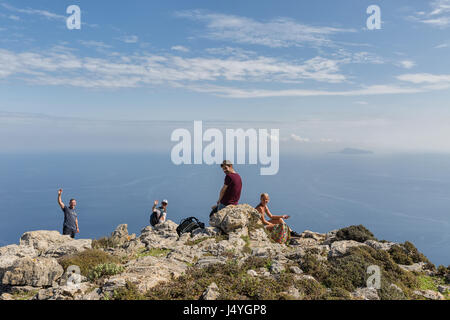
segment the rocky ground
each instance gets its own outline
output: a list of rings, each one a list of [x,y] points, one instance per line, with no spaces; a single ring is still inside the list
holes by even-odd
[[[323,234],[310,231],[305,231],[288,245],[282,245],[271,241],[259,220],[259,214],[249,204],[222,209],[211,218],[209,227],[178,237],[175,223],[170,220],[158,226],[144,228],[139,236],[128,234],[127,225],[120,225],[109,237],[96,240],[84,239],[75,240],[56,231],[34,231],[23,234],[18,245],[11,245],[0,248],[0,300],[61,300],[160,299],[347,299],[377,300],[382,299],[420,299],[449,300],[450,267],[441,266],[437,268],[409,242],[402,244],[377,240],[371,232],[362,226],[353,226]],[[370,266],[377,266],[381,272],[379,289],[367,286]]]

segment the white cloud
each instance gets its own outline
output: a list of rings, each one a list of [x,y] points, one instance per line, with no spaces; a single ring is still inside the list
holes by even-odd
[[[98,41],[91,41],[93,40],[87,41],[81,40],[78,42],[84,46],[88,47],[92,47],[101,49],[105,49],[112,48],[112,46],[110,45],[105,44],[104,42]]]
[[[442,84],[446,83],[450,84],[450,75],[437,75],[426,73],[419,73],[415,74],[404,74],[396,77],[400,80],[417,84],[429,83],[427,84]]]
[[[178,12],[177,16],[186,18],[205,23],[208,31],[200,35],[215,40],[222,40],[240,43],[260,45],[277,48],[278,47],[285,47],[311,45],[316,46],[329,46],[333,44],[329,37],[331,35],[340,33],[355,32],[355,29],[345,29],[330,27],[305,25],[289,18],[279,18],[268,21],[261,22],[250,18],[232,15],[213,13],[207,12],[200,10],[190,10]]]
[[[304,143],[306,143],[310,142],[310,139],[308,138],[304,138],[294,134],[291,134],[290,137],[293,141]]]
[[[442,28],[450,27],[450,0],[435,0],[430,3],[431,11],[427,12],[420,12],[416,13],[417,17],[415,19],[423,23]]]
[[[53,13],[46,10],[33,9],[29,8],[24,9],[18,8],[15,7],[5,3],[1,3],[0,5],[7,9],[8,10],[15,12],[27,14],[32,15],[38,15],[44,17],[48,19],[57,20],[64,20],[64,22],[67,18],[66,16]]]
[[[123,36],[117,39],[125,43],[137,43],[139,39],[138,36],[134,35],[126,35],[128,36]]]
[[[357,104],[362,105],[366,105],[370,104],[366,101],[356,101],[353,103]]]
[[[413,61],[409,60],[404,60],[399,62],[400,66],[406,69],[410,69],[414,67],[417,64]]]
[[[186,58],[170,55],[117,55],[104,58],[81,57],[68,50],[50,50],[44,53],[26,52],[17,53],[8,50],[0,49],[0,76],[4,78],[13,75],[27,75],[25,81],[56,85],[66,85],[86,87],[90,86],[99,87],[135,87],[150,84],[170,83],[187,81],[191,82],[202,81],[224,81],[276,82],[289,83],[310,80],[332,83],[338,83],[346,80],[345,76],[339,73],[338,61],[318,57],[299,63],[291,63],[268,57],[242,58],[235,57],[227,58]],[[84,42],[85,45],[104,46],[101,42]]]
[[[171,49],[175,51],[185,52],[189,52],[190,50],[187,48],[183,46],[179,45],[175,46],[172,46]]]
[[[449,47],[449,44],[445,43],[437,45],[433,48],[440,49]]]
[[[394,85],[373,85],[351,90],[338,91],[326,90],[291,89],[279,90],[249,89],[243,89],[231,87],[215,86],[189,87],[193,90],[200,92],[205,92],[214,94],[225,97],[234,98],[257,98],[280,97],[306,97],[329,96],[361,96],[376,95],[399,94],[410,94],[423,92],[431,90],[433,88],[409,87],[405,87]]]

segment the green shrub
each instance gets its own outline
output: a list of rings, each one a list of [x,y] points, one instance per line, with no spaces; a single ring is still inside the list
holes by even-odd
[[[79,267],[82,275],[87,277],[93,268],[100,264],[113,263],[120,264],[120,259],[105,252],[101,250],[97,249],[91,249],[72,255],[63,257],[58,260],[59,264],[66,270],[70,265],[75,265]]]
[[[118,265],[114,263],[107,263],[103,264],[100,264],[91,269],[91,270],[88,277],[90,281],[94,281],[101,278],[105,276],[110,276],[118,274],[123,272],[125,268],[122,266]]]
[[[125,287],[122,287],[114,291],[112,295],[111,299],[116,300],[146,300],[147,298],[142,294],[138,291],[136,285],[128,281],[127,280]]]
[[[411,242],[406,241],[404,244],[396,245],[392,246],[390,250],[388,251],[394,261],[399,264],[406,265],[411,265],[415,263],[423,262],[427,264],[427,269],[435,269],[434,265],[421,253],[418,250]]]
[[[406,250],[400,245],[395,245],[390,248],[389,253],[394,261],[399,264],[406,265],[412,265],[413,261],[411,257],[407,254]]]
[[[381,283],[382,289],[378,291],[382,299],[402,298],[395,289],[390,287],[391,282],[397,284],[403,291],[410,292],[417,287],[417,282],[414,275],[404,271],[397,265],[386,251],[378,250],[368,247],[352,247],[345,255],[329,260],[320,260],[317,255],[310,251],[303,256],[300,263],[302,268],[306,274],[310,274],[323,285],[335,292],[327,297],[331,299],[336,298],[345,297],[345,292],[352,292],[358,288],[362,287],[366,287],[366,282],[369,276],[367,273],[367,268],[372,265],[376,265],[380,267],[381,273]],[[344,295],[335,294],[340,293]]]
[[[109,237],[101,237],[103,238],[93,240],[92,243],[92,248],[97,249],[103,249],[114,248],[118,247],[119,244],[111,238]]]
[[[359,226],[351,226],[344,228],[340,229],[336,234],[336,239],[337,241],[346,240],[353,240],[359,242],[364,242],[367,240],[377,240],[371,232],[366,228],[362,225],[357,225]]]
[[[158,299],[171,300],[175,299],[188,300],[197,300],[211,283],[215,282],[219,288],[219,299],[230,300],[254,299],[261,300],[284,299],[283,293],[294,283],[293,275],[289,273],[284,273],[279,275],[278,279],[268,278],[253,277],[247,274],[248,269],[257,269],[268,265],[270,260],[254,257],[250,257],[239,266],[236,260],[232,260],[225,264],[209,265],[203,268],[190,268],[182,276],[175,280],[160,284],[148,291],[145,295],[150,299]]]
[[[319,260],[317,256],[313,250],[309,250],[302,258],[300,264],[303,271],[308,274],[311,275],[320,282],[322,282],[329,277],[330,266],[327,260]]]

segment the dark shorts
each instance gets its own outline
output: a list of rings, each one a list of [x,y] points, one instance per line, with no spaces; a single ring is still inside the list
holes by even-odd
[[[72,229],[65,226],[63,228],[63,235],[69,235],[72,237],[70,238],[75,238],[75,235],[76,231]]]

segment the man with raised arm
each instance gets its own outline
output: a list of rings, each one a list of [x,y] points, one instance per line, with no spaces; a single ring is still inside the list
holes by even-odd
[[[77,204],[75,199],[70,199],[69,203],[69,207],[65,206],[66,205],[62,202],[61,197],[63,190],[59,188],[58,193],[58,203],[62,210],[64,214],[63,235],[69,235],[72,237],[70,238],[75,238],[75,234],[79,232],[77,214],[75,211],[76,204]]]

